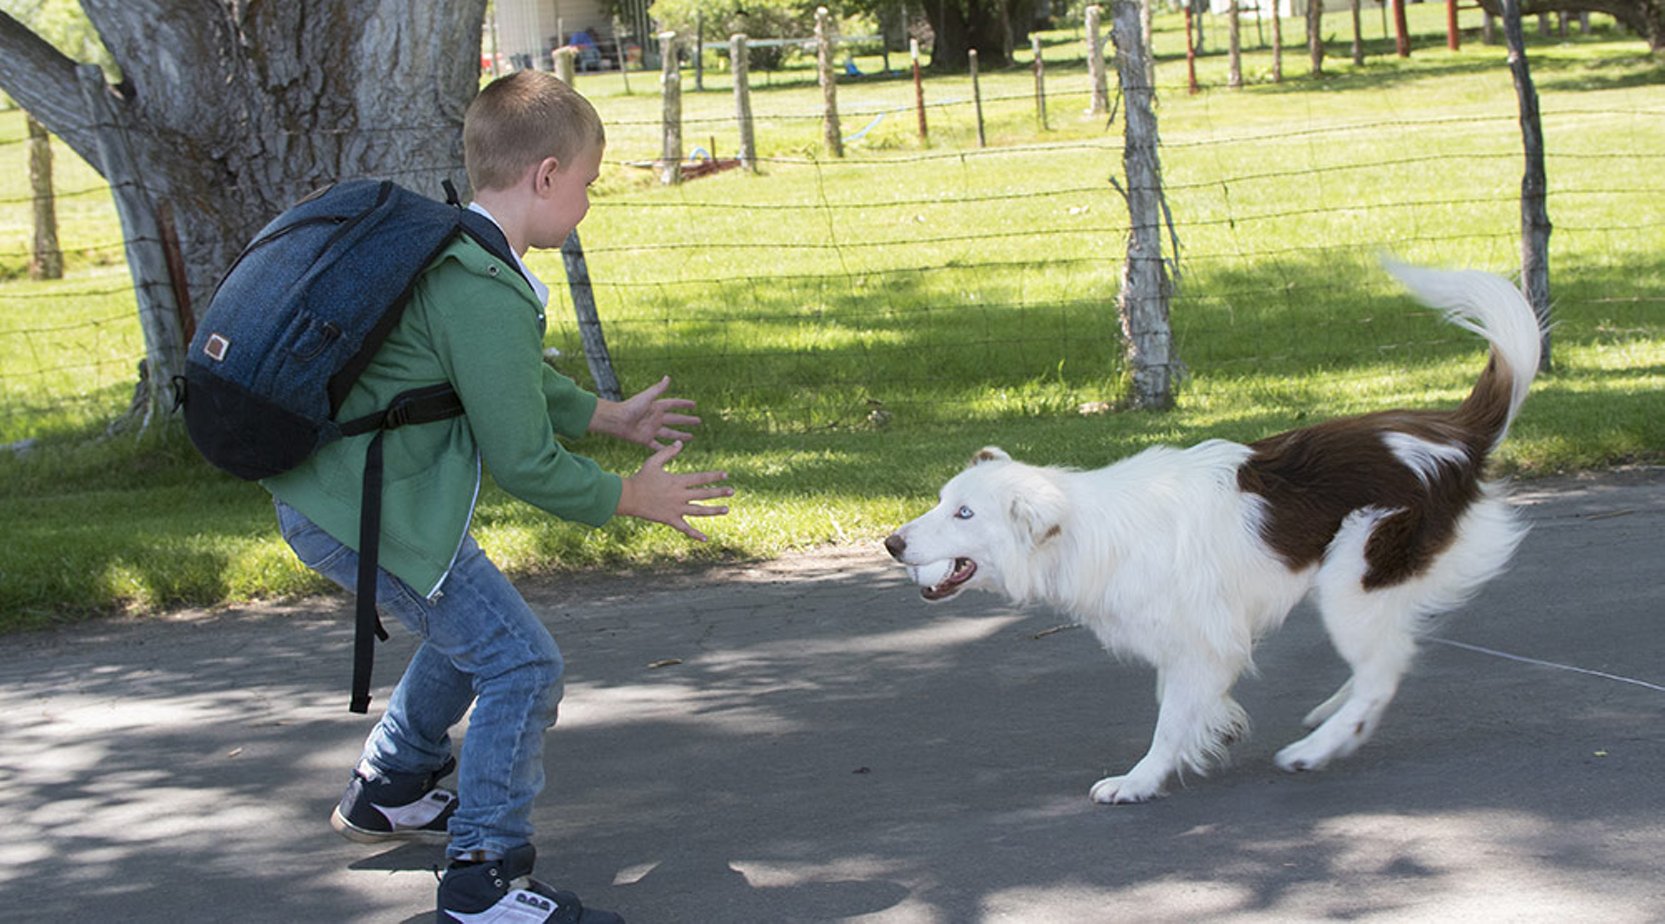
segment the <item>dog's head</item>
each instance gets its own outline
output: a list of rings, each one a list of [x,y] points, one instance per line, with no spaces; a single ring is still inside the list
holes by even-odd
[[[899,528],[884,541],[887,551],[908,570],[926,600],[934,602],[948,599],[966,588],[985,589],[1019,599],[1029,596],[1034,572],[1028,563],[1037,550],[1056,540],[1065,528],[1067,502],[1051,471],[1017,462],[997,447],[980,449],[967,468],[941,488],[939,503],[930,511]]]

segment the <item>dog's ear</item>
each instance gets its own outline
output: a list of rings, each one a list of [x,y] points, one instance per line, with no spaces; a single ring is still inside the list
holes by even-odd
[[[1020,533],[1028,537],[1032,546],[1040,546],[1061,534],[1068,509],[1068,504],[1062,492],[1049,481],[1037,479],[1034,483],[1024,485],[1022,490],[1012,494],[1009,511],[1013,522],[1019,529]]]
[[[986,446],[975,453],[969,462],[967,467],[972,467],[985,462],[998,461],[1010,461],[1011,457],[1004,451],[998,447],[992,446]]]

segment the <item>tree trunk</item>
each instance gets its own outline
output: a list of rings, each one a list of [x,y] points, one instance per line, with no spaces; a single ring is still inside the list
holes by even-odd
[[[963,3],[943,1],[922,3],[922,9],[934,33],[929,71],[963,73],[969,68],[969,50],[977,48],[981,64],[987,68],[1007,67],[1011,62],[1010,50],[1015,43],[1028,41],[1027,23],[1033,4],[1022,0],[969,0]]]
[[[249,3],[242,0],[82,0],[82,6],[125,77],[110,101],[151,203],[170,203],[178,228],[190,304],[204,307],[220,275],[255,232],[283,208],[314,188],[349,176],[388,176],[438,198],[440,181],[449,177],[465,185],[461,167],[461,115],[478,88],[480,32],[485,0],[288,0],[282,3]],[[9,16],[0,12],[0,87],[95,168],[103,170],[97,142],[75,74],[76,64]]]

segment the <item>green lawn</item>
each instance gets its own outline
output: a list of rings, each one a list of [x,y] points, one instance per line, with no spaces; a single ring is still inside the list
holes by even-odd
[[[730,171],[665,189],[641,166],[658,154],[656,74],[579,76],[610,128],[603,191],[581,231],[613,358],[627,390],[669,373],[707,418],[684,465],[727,468],[738,491],[730,517],[703,522],[714,542],[696,547],[668,529],[630,522],[593,530],[566,525],[489,490],[476,520],[479,540],[512,574],[756,558],[824,543],[869,543],[928,505],[937,485],[979,446],[995,443],[1030,461],[1093,467],[1154,442],[1253,437],[1308,421],[1375,408],[1457,402],[1484,362],[1480,344],[1406,301],[1375,266],[1376,254],[1511,273],[1518,267],[1520,155],[1514,91],[1502,51],[1466,34],[1460,53],[1444,49],[1442,4],[1411,5],[1416,52],[1397,59],[1374,10],[1364,16],[1372,56],[1362,68],[1348,61],[1349,17],[1332,13],[1326,78],[1308,78],[1300,21],[1285,22],[1284,82],[1269,84],[1270,56],[1246,24],[1245,89],[1226,90],[1224,54],[1198,59],[1199,94],[1187,93],[1181,19],[1157,17],[1163,169],[1182,255],[1172,323],[1187,375],[1176,412],[1080,414],[1081,405],[1118,399],[1124,376],[1114,308],[1128,219],[1110,178],[1121,178],[1121,122],[1090,115],[1078,35],[1047,34],[1048,132],[1037,129],[1028,63],[982,75],[988,149],[978,149],[967,77],[927,78],[929,141],[918,138],[911,79],[870,76],[839,88],[848,156],[838,161],[820,152],[819,91],[803,68],[753,76],[761,173]],[[0,114],[0,443],[36,440],[30,452],[0,452],[0,515],[10,535],[0,558],[0,627],[126,608],[140,612],[320,590],[277,538],[264,492],[208,470],[177,436],[104,435],[107,422],[126,407],[141,346],[114,218],[94,173],[58,147],[58,184],[70,279],[42,284],[19,279],[30,227],[19,114]],[[1537,385],[1498,466],[1521,477],[1665,457],[1665,64],[1599,17],[1596,35],[1529,39],[1548,146],[1555,367]],[[684,73],[685,141],[730,156],[736,144],[727,74],[711,65],[700,93]],[[588,381],[571,307],[558,284],[548,340],[565,372]],[[623,473],[635,469],[640,453],[587,439],[575,447]],[[559,255],[534,254],[531,265],[552,283],[563,279]],[[1209,49],[1225,47],[1224,19],[1207,23]],[[857,57],[861,71],[879,71],[877,56]]]

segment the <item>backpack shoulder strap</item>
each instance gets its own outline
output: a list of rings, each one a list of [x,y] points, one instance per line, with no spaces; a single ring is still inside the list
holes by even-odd
[[[448,179],[441,182],[446,194],[446,202],[459,210],[459,229],[493,255],[512,268],[531,286],[531,280],[526,278],[521,269],[521,262],[513,251],[502,231],[492,219],[463,205],[452,182]]]

